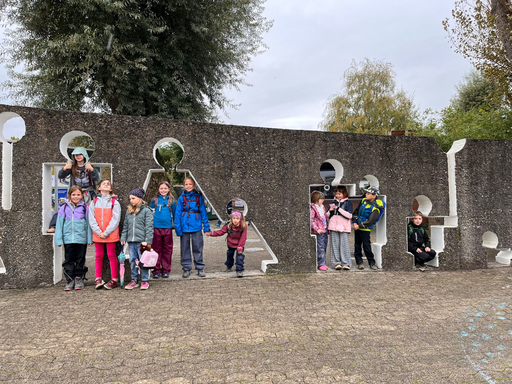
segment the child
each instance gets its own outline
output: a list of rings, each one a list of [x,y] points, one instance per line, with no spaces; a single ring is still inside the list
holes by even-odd
[[[78,147],[73,150],[71,162],[67,161],[65,166],[58,172],[58,178],[62,180],[66,178],[71,174],[72,176],[70,180],[70,186],[77,185],[81,187],[84,193],[84,201],[86,205],[89,205],[91,201],[96,195],[95,188],[96,190],[96,183],[100,180],[100,176],[96,170],[92,166],[89,161],[89,157],[85,148],[83,147]]]
[[[359,270],[364,269],[362,254],[362,246],[370,268],[374,270],[378,269],[375,263],[375,259],[371,247],[371,241],[370,234],[375,222],[379,218],[380,212],[383,207],[382,202],[376,201],[379,192],[377,187],[370,187],[364,190],[365,196],[354,211],[353,220],[353,227],[355,231],[355,249],[354,256]]]
[[[416,268],[423,272],[425,271],[426,267],[425,263],[434,259],[437,252],[430,248],[430,240],[428,234],[422,226],[423,219],[423,215],[421,212],[417,211],[411,220],[412,222],[408,224],[408,251],[414,254]]]
[[[119,286],[119,280],[118,261],[116,253],[116,243],[120,240],[119,233],[119,225],[121,214],[121,208],[119,203],[113,193],[111,182],[107,179],[102,179],[97,186],[98,197],[94,198],[89,207],[91,213],[89,217],[89,223],[93,232],[93,238],[96,253],[95,258],[95,288],[98,289],[103,286],[109,290]],[[105,246],[107,251],[107,255],[109,259],[112,279],[107,284],[102,280],[102,276],[104,252]]]
[[[151,200],[150,208],[154,210],[154,222],[153,220],[154,232],[153,241],[152,245],[155,252],[159,255],[156,267],[153,270],[153,278],[157,279],[161,277],[168,278],[171,270],[172,255],[173,249],[173,236],[172,232],[173,222],[173,216],[176,209],[176,202],[171,193],[171,186],[167,181],[163,181],[158,186],[158,194]]]
[[[203,257],[203,237],[201,231],[202,227],[207,235],[210,231],[210,227],[204,201],[201,195],[195,189],[195,182],[190,176],[184,179],[184,190],[178,200],[175,213],[175,227],[176,235],[181,237],[180,241],[181,249],[181,263],[183,271],[182,278],[189,278],[192,265],[191,242],[192,244],[192,251],[194,259],[194,265],[200,277],[205,277]]]
[[[229,223],[224,225],[222,229],[210,233],[206,233],[206,236],[210,236],[214,237],[221,236],[228,233],[227,240],[227,244],[228,248],[227,253],[227,260],[225,264],[227,268],[225,272],[231,272],[234,262],[234,254],[236,251],[236,274],[239,278],[243,277],[244,265],[244,257],[243,252],[247,236],[245,217],[239,212],[233,211],[230,217],[231,219]]]
[[[311,233],[317,236],[317,259],[318,269],[322,271],[329,270],[326,264],[326,251],[328,242],[327,223],[327,217],[323,203],[324,203],[324,194],[318,191],[314,191],[311,195],[310,220],[311,220]]]
[[[140,244],[145,243],[151,246],[153,239],[153,214],[143,199],[145,192],[142,188],[136,188],[129,193],[130,204],[125,217],[121,239],[122,246],[128,241],[131,267],[131,282],[124,289],[131,290],[139,286],[137,282],[139,269],[137,263],[141,256],[140,249]],[[149,270],[141,267],[141,290],[147,290],[149,287]]]
[[[85,263],[87,244],[92,245],[92,232],[88,222],[88,209],[83,200],[84,194],[79,186],[72,186],[68,192],[68,201],[59,209],[54,240],[56,245],[60,247],[64,244],[65,260],[62,265],[64,269],[64,273],[67,283],[64,291],[77,290],[82,290],[84,287],[84,280],[87,269]]]
[[[351,231],[351,223],[353,208],[352,203],[348,199],[348,192],[345,186],[338,186],[335,190],[333,203],[330,205],[329,216],[329,223],[328,228],[330,232],[331,240],[331,258],[335,269],[338,270],[342,269],[349,270],[351,266],[351,258],[349,242],[349,235]]]

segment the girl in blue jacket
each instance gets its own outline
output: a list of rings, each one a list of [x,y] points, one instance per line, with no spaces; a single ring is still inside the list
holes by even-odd
[[[191,177],[187,177],[184,182],[184,190],[178,200],[176,207],[174,224],[176,235],[180,236],[181,254],[181,263],[183,271],[182,278],[189,278],[192,267],[192,253],[194,258],[194,265],[200,277],[205,277],[203,257],[203,236],[201,231],[204,227],[204,233],[210,233],[210,228],[204,200],[200,194],[195,189],[195,182]]]
[[[68,201],[62,205],[58,212],[54,241],[59,248],[64,244],[65,259],[62,265],[64,269],[64,273],[67,283],[65,290],[69,291],[73,289],[80,290],[84,288],[84,284],[83,280],[87,271],[85,264],[87,245],[92,245],[92,231],[88,222],[88,209],[83,200],[84,195],[81,187],[75,185],[70,187],[68,194]]]

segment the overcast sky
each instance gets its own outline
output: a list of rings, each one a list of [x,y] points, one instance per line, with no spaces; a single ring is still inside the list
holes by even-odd
[[[439,110],[448,104],[455,91],[455,86],[471,68],[470,64],[451,49],[441,22],[450,15],[455,0],[368,0],[364,1],[344,0],[266,0],[264,16],[274,21],[274,26],[263,38],[270,49],[253,59],[251,66],[254,70],[245,77],[251,87],[242,86],[240,91],[226,90],[227,95],[236,104],[241,104],[238,110],[228,110],[229,117],[220,116],[224,123],[229,124],[296,129],[318,129],[326,102],[331,95],[342,90],[341,78],[353,59],[359,62],[365,58],[383,60],[393,63],[397,85],[414,97],[414,101],[421,111],[427,108]],[[0,81],[6,80],[6,70],[0,66]],[[0,100],[1,103],[11,104],[11,100]]]

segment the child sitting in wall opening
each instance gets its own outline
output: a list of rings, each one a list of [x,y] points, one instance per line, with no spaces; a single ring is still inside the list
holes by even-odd
[[[323,204],[325,198],[324,194],[318,191],[314,191],[311,195],[310,217],[311,223],[311,233],[317,237],[317,261],[318,269],[322,271],[328,270],[326,263],[326,251],[328,242],[327,223],[328,220],[325,208]]]
[[[226,268],[225,272],[231,272],[234,264],[234,255],[236,251],[236,273],[237,277],[243,277],[244,265],[244,257],[243,252],[247,236],[246,225],[245,219],[241,213],[237,211],[233,211],[230,216],[231,219],[229,223],[224,225],[222,229],[210,233],[206,233],[206,236],[210,236],[214,237],[221,236],[228,233],[227,240],[227,244],[228,248],[227,253]]]
[[[416,268],[423,272],[425,271],[426,267],[425,263],[435,258],[436,252],[430,248],[430,239],[425,229],[422,225],[423,219],[423,215],[421,212],[417,211],[411,221],[408,225],[408,251],[414,255]]]

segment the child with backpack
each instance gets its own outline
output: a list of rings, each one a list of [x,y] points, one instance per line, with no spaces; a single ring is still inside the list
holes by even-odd
[[[230,222],[224,225],[221,229],[210,233],[206,233],[206,236],[210,236],[214,237],[221,236],[228,233],[227,239],[227,244],[228,248],[227,253],[226,268],[225,272],[231,272],[234,264],[234,255],[236,251],[236,274],[239,278],[243,277],[244,265],[244,261],[245,257],[243,253],[247,237],[246,224],[245,219],[241,213],[237,211],[233,211],[230,216]]]
[[[351,258],[349,242],[349,235],[351,231],[351,223],[353,208],[352,203],[348,199],[348,192],[346,186],[337,186],[334,193],[334,199],[332,204],[330,204],[329,217],[329,223],[328,228],[330,232],[331,242],[331,259],[335,269],[338,270],[350,270],[351,264]]]
[[[428,234],[422,226],[423,219],[423,215],[421,212],[417,211],[411,221],[408,225],[408,251],[414,255],[415,261],[415,267],[423,273],[427,267],[425,263],[434,259],[436,255],[436,251],[430,248],[430,239]]]
[[[120,240],[119,231],[119,226],[121,214],[121,207],[114,194],[110,180],[104,179],[99,182],[97,189],[98,194],[90,204],[89,209],[91,213],[89,216],[89,223],[93,233],[93,238],[96,253],[95,258],[95,288],[99,290],[102,286],[109,290],[119,286],[119,280],[118,261],[116,253],[116,244]],[[104,253],[106,247],[106,249],[111,271],[111,279],[107,284],[103,281],[102,276]]]
[[[192,267],[192,253],[194,258],[194,266],[198,273],[199,277],[205,277],[203,255],[203,238],[201,230],[203,229],[206,234],[210,233],[210,228],[204,200],[200,194],[195,189],[195,182],[190,176],[184,179],[184,189],[177,202],[175,214],[175,227],[176,235],[180,236],[181,256],[181,263],[183,271],[182,278],[189,278]]]
[[[154,233],[152,246],[154,251],[158,253],[158,260],[153,272],[153,279],[164,278],[168,278],[171,270],[172,255],[173,249],[173,235],[172,231],[173,225],[173,218],[176,208],[176,202],[171,192],[171,185],[166,181],[162,181],[158,186],[158,190],[157,194],[152,200],[149,208],[154,209],[154,217],[153,221]]]
[[[88,269],[85,264],[87,245],[92,245],[92,232],[88,222],[89,211],[83,200],[84,195],[82,190],[79,186],[73,185],[68,191],[68,201],[62,205],[58,212],[54,241],[58,247],[64,246],[64,262],[62,265],[64,269],[64,273],[67,283],[65,287],[65,291],[84,289],[84,281],[85,275]]]
[[[127,242],[129,247],[129,251],[131,270],[131,282],[124,289],[131,290],[138,287],[138,280],[139,268],[138,263],[141,257],[140,247],[141,243],[145,246],[147,245],[151,246],[153,239],[153,213],[146,204],[143,199],[145,192],[142,188],[136,188],[129,193],[130,204],[128,207],[123,226],[123,230],[121,236],[121,243],[123,246]],[[140,290],[146,290],[149,288],[149,269],[141,268],[141,281]]]
[[[324,271],[328,270],[326,263],[326,252],[328,241],[327,219],[328,219],[324,205],[324,194],[318,191],[314,191],[311,195],[310,215],[311,233],[317,237],[317,265],[319,270]]]
[[[355,231],[355,248],[354,255],[358,269],[363,270],[364,268],[362,256],[362,247],[368,262],[370,269],[377,270],[378,268],[375,263],[375,259],[371,247],[371,241],[370,234],[375,225],[383,215],[385,207],[385,203],[377,198],[379,191],[377,187],[371,186],[364,190],[365,196],[354,211],[353,218],[353,227]]]

